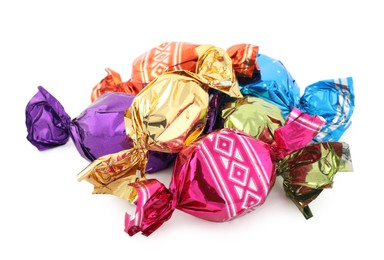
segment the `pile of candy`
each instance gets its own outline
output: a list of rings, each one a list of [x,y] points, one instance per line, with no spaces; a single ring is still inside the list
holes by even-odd
[[[94,185],[94,193],[115,195],[136,204],[136,213],[125,217],[125,231],[130,235],[140,232],[148,236],[171,217],[174,210],[178,209],[203,219],[219,222],[234,219],[251,211],[263,204],[275,182],[276,176],[282,176],[285,192],[307,218],[313,217],[308,204],[318,196],[324,188],[331,188],[336,171],[352,171],[348,144],[337,141],[349,126],[354,107],[354,95],[352,78],[319,81],[305,88],[304,94],[300,97],[300,90],[296,82],[280,61],[258,53],[258,47],[250,44],[241,44],[230,47],[227,51],[211,45],[200,45],[178,42],[166,42],[139,56],[133,63],[131,79],[123,83],[120,75],[107,68],[108,75],[93,88],[91,98],[93,103],[72,121],[60,103],[42,87],[26,106],[27,139],[40,150],[64,144],[71,137],[81,155],[92,162],[78,174],[78,180],[86,180]],[[172,166],[173,170],[171,182],[168,187],[146,175]]]

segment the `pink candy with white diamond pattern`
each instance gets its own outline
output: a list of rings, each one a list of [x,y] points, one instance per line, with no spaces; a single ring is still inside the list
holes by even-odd
[[[193,189],[184,186],[184,192],[179,198],[178,204],[177,208],[188,213],[207,220],[216,221],[226,221],[249,212],[253,210],[256,206],[263,204],[275,179],[275,165],[271,158],[270,150],[268,146],[262,142],[250,137],[239,131],[232,129],[227,129],[216,134],[211,134],[197,143],[197,148],[193,157],[195,156],[199,166],[199,172],[204,172],[204,183],[202,183]],[[196,172],[188,171],[185,179],[193,179]],[[180,164],[175,166],[174,174],[178,172],[177,168]],[[201,191],[201,196],[196,195]]]

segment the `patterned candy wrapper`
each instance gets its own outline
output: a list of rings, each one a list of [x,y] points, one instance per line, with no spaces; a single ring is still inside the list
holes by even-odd
[[[208,89],[214,89],[234,97],[242,97],[235,78],[231,59],[224,50],[210,45],[202,45],[195,49],[199,56],[196,66],[196,73],[184,71],[165,72],[150,83],[134,98],[131,106],[125,114],[126,131],[134,142],[134,148],[101,157],[93,162],[78,175],[78,180],[86,180],[94,185],[94,193],[103,193],[115,195],[129,201],[135,200],[136,194],[127,184],[146,179],[145,170],[148,150],[172,153],[176,153],[199,137],[206,125],[209,101]]]
[[[285,119],[293,107],[298,107],[303,111],[312,115],[319,115],[326,119],[326,123],[314,139],[314,141],[320,142],[329,141],[338,141],[342,135],[351,124],[351,118],[354,108],[354,96],[353,81],[351,77],[320,81],[305,88],[304,94],[300,97],[300,91],[296,82],[283,64],[279,61],[262,54],[257,54],[257,63],[260,68],[261,79],[248,82],[243,82],[239,81],[240,89],[243,95],[248,95],[261,98],[279,107]]]
[[[305,91],[300,100],[299,108],[309,114],[322,116],[326,121],[326,123],[315,138],[315,140],[319,142],[332,141],[338,141],[351,124],[351,118],[354,110],[355,102],[353,82],[351,76],[346,78],[340,78],[332,80],[326,80],[315,83],[305,88]]]
[[[27,138],[32,144],[40,150],[44,150],[65,144],[71,137],[77,149],[81,156],[90,161],[107,154],[113,153],[133,147],[133,143],[130,137],[125,133],[124,118],[124,113],[130,106],[135,96],[122,93],[107,93],[101,97],[87,108],[77,117],[72,120],[66,112],[60,102],[46,90],[40,86],[37,93],[26,106],[26,124],[28,133]],[[149,162],[146,169],[149,173],[158,171],[167,168],[173,161],[176,156],[171,154],[156,152],[149,153]]]
[[[99,83],[93,88],[91,96],[92,102],[104,93],[109,92],[121,92],[136,95],[149,83],[165,72],[187,70],[185,71],[196,72],[196,68],[199,58],[199,54],[195,49],[201,45],[183,42],[165,42],[153,48],[135,59],[132,65],[131,79],[123,83],[120,76],[117,72],[110,69],[106,69],[108,75]],[[258,47],[250,44],[239,44],[233,46],[228,49],[228,54],[232,60],[232,65],[237,77],[242,80],[246,80],[248,78],[258,74],[258,66],[256,60],[256,56],[258,51]]]
[[[136,190],[138,195],[135,201],[137,207],[135,215],[126,215],[125,230],[130,236],[140,231],[145,235],[149,235],[169,219],[176,208],[194,216],[211,221],[219,222],[231,220],[250,212],[264,203],[276,177],[276,162],[292,152],[302,148],[311,141],[324,122],[321,118],[303,113],[295,109],[295,113],[290,115],[291,121],[275,131],[276,141],[271,145],[254,138],[239,130],[226,128],[217,130],[199,139],[180,151],[176,161],[169,190],[162,184],[155,179],[129,184]]]

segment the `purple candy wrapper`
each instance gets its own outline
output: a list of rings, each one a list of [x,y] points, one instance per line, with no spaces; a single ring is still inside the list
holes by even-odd
[[[125,132],[124,119],[125,110],[130,107],[132,101],[135,96],[127,94],[110,92],[103,95],[93,103],[78,116],[72,120],[66,112],[60,102],[46,90],[40,86],[36,95],[31,99],[26,108],[26,124],[28,133],[27,138],[31,143],[41,151],[67,143],[70,136],[81,156],[91,161],[104,155],[121,151],[133,147],[133,143],[131,139]],[[176,155],[157,152],[150,152],[148,164],[146,169],[148,173],[155,172],[167,168],[173,161]]]

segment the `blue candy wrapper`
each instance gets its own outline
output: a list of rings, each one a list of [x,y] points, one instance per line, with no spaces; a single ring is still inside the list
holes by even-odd
[[[258,97],[278,106],[281,110],[285,119],[293,108],[298,106],[300,99],[300,89],[296,82],[284,66],[281,61],[274,59],[262,54],[257,54],[257,61],[260,68],[261,80],[243,85],[240,82],[240,90],[243,95],[249,95]]]
[[[313,115],[321,116],[326,120],[326,124],[322,127],[320,131],[314,139],[316,141],[321,142],[338,141],[342,135],[351,124],[351,117],[354,110],[355,103],[354,100],[354,94],[353,81],[351,77],[346,78],[341,78],[333,80],[326,80],[315,83],[305,88],[305,91],[300,100],[299,108],[304,112]]]

